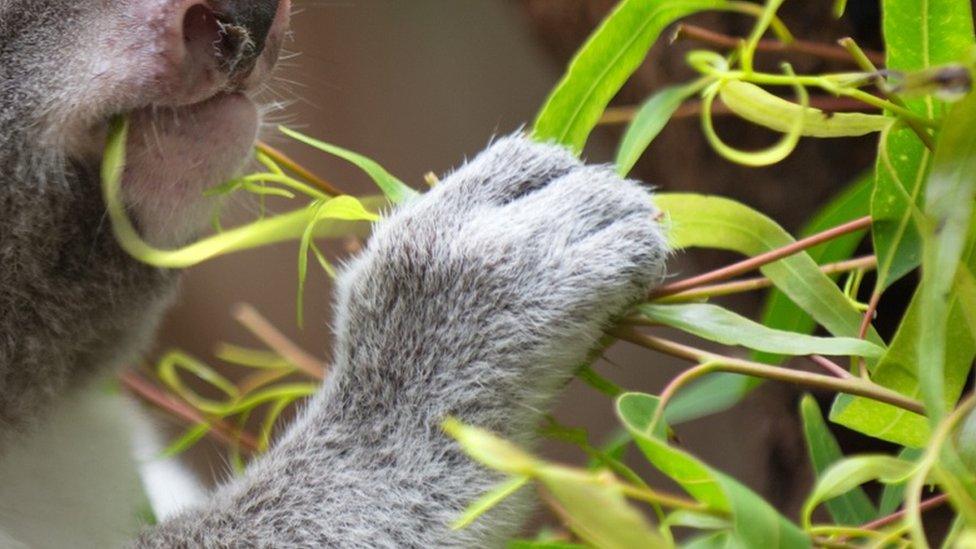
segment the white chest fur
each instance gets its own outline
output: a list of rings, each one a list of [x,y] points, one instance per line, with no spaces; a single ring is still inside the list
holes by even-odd
[[[145,502],[135,461],[132,457],[131,431],[132,405],[119,396],[109,394],[97,386],[61,401],[45,426],[27,437],[14,441],[0,460],[0,547],[63,548],[112,548],[130,540],[139,527],[137,511]]]

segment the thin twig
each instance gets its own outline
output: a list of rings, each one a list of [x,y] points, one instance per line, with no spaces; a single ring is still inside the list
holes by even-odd
[[[173,397],[133,371],[127,371],[119,376],[121,382],[130,392],[174,417],[189,425],[207,424],[211,427],[207,434],[222,443],[231,447],[239,446],[253,453],[258,451],[259,446],[256,439],[249,433],[238,430],[219,420],[214,420],[206,417],[190,405]]]
[[[906,511],[903,509],[886,516],[864,524],[859,528],[869,530],[873,530],[884,527],[899,521],[906,515]],[[919,511],[922,512],[938,507],[944,504],[948,501],[948,495],[943,494],[927,499],[919,504]]]
[[[263,142],[259,141],[257,145],[258,150],[265,154],[279,164],[285,167],[321,190],[332,196],[338,196],[348,194],[328,181],[318,176],[304,167],[281,151]]]
[[[860,326],[858,334],[861,339],[864,339],[867,335],[879,304],[881,296],[881,292],[874,292],[871,296]]]
[[[822,58],[846,62],[852,61],[848,53],[845,49],[834,45],[801,40],[794,40],[790,42],[785,42],[777,40],[760,40],[757,45],[756,51],[788,53],[800,53]],[[738,48],[742,42],[741,38],[722,34],[699,26],[682,24],[678,26],[672,36],[672,42],[686,38],[725,48]],[[865,55],[875,63],[884,64],[884,53],[865,50]]]
[[[233,311],[233,317],[272,350],[299,369],[316,380],[324,380],[326,373],[326,366],[289,339],[264,317],[252,306],[248,304],[238,304]]]
[[[896,95],[889,92],[885,85],[883,77],[875,65],[883,63],[874,60],[862,49],[856,43],[852,38],[847,37],[837,41],[848,54],[859,66],[864,71],[875,74],[875,86],[886,99],[896,106],[906,110],[910,110],[902,99]],[[903,117],[902,119],[914,132],[929,150],[934,150],[935,144],[932,135],[915,119],[911,117]]]
[[[820,355],[809,355],[807,358],[826,371],[842,379],[849,379],[854,377],[845,369],[834,362]]]
[[[926,414],[923,404],[894,391],[860,378],[840,379],[836,377],[768,365],[709,352],[655,336],[643,334],[631,328],[617,327],[609,334],[629,342],[695,363],[700,365],[686,371],[676,378],[662,394],[662,401],[669,388],[672,392],[682,384],[712,372],[728,372],[775,380],[807,387],[864,397],[895,406],[922,415]]]
[[[828,112],[873,110],[875,108],[859,100],[847,97],[821,96],[812,96],[809,101],[809,106]],[[620,107],[611,107],[605,110],[599,121],[599,125],[618,125],[630,123],[634,119],[641,106],[622,106]],[[671,120],[695,117],[702,113],[701,100],[690,100],[682,104],[675,112]],[[723,103],[719,102],[713,105],[711,114],[721,116],[736,114]]]
[[[871,224],[871,216],[866,216],[855,220],[789,244],[778,249],[758,255],[737,263],[706,273],[657,288],[649,294],[649,298],[653,300],[666,296],[674,295],[691,289],[710,284],[752,271],[768,264],[801,252],[807,249],[847,234],[868,228]]]
[[[741,293],[768,288],[774,285],[772,280],[767,277],[756,277],[747,279],[699,287],[694,289],[665,297],[658,300],[659,303],[676,303],[692,301]],[[819,270],[824,274],[829,275],[859,270],[871,270],[877,267],[877,256],[865,256],[863,257],[822,265]]]

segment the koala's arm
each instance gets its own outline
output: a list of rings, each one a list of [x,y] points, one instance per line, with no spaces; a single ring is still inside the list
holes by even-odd
[[[666,248],[648,192],[618,177],[607,167],[585,167],[563,149],[513,137],[501,140],[425,195],[398,209],[379,225],[365,252],[348,267],[339,282],[336,361],[327,383],[272,450],[250,466],[243,476],[220,489],[205,508],[192,510],[144,534],[137,546],[493,547],[514,533],[528,513],[525,500],[510,500],[464,531],[452,532],[448,525],[465,507],[501,479],[470,460],[439,428],[448,414],[522,443],[530,443],[534,427],[556,394],[599,339],[608,322],[663,277]]]

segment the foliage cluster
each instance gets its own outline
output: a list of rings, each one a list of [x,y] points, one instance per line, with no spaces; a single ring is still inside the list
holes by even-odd
[[[965,388],[976,351],[976,131],[976,95],[970,93],[974,55],[973,17],[970,0],[883,0],[884,62],[846,38],[836,46],[797,41],[776,14],[783,0],[756,3],[731,0],[622,0],[576,56],[534,123],[534,137],[581,150],[613,99],[666,28],[681,18],[702,11],[738,12],[756,19],[752,32],[724,51],[695,50],[686,57],[697,78],[659,90],[637,110],[618,148],[617,167],[625,175],[682,105],[696,104],[704,134],[718,155],[742,165],[763,166],[784,160],[803,137],[828,138],[877,134],[878,150],[874,172],[852,183],[813,218],[799,241],[763,214],[727,198],[679,193],[657,195],[676,250],[697,247],[734,251],[748,257],[739,263],[658,288],[608,335],[691,362],[659,395],[626,392],[583,364],[579,377],[614,399],[622,435],[603,447],[592,446],[585,431],[550,424],[545,433],[578,444],[592,459],[589,467],[569,467],[547,462],[487,432],[450,420],[444,426],[475,460],[507,474],[509,479],[474,504],[455,526],[461,529],[513,493],[535,482],[571,534],[512,543],[517,548],[621,547],[927,547],[932,540],[922,516],[926,509],[948,503],[955,519],[939,543],[949,548],[976,542],[976,396]],[[828,421],[900,447],[892,454],[843,455],[816,400],[807,395],[800,404],[802,426],[817,479],[799,517],[786,517],[740,482],[702,462],[668,437],[679,423],[729,409],[765,380],[784,382],[835,395]],[[246,309],[239,316],[270,347],[270,351],[223,346],[217,357],[255,372],[236,384],[201,362],[176,352],[166,357],[156,370],[168,393],[131,373],[127,385],[195,425],[170,450],[180,451],[210,433],[239,451],[265,449],[277,417],[290,403],[311,393],[326,369]],[[222,254],[288,239],[300,240],[299,287],[303,287],[310,254],[328,273],[333,271],[315,240],[351,231],[333,220],[373,221],[377,199],[360,200],[342,194],[271,148],[261,147],[259,158],[268,171],[234,180],[213,191],[219,195],[241,190],[261,195],[307,196],[309,206],[224,231],[180,251],[157,250],[140,241],[116,196],[124,154],[125,122],[119,122],[105,165],[106,198],[117,235],[130,253],[157,266],[182,267]],[[743,151],[721,140],[712,122],[717,100],[739,118],[782,134],[774,145],[759,151]],[[917,269],[921,280],[892,340],[883,341],[871,324],[886,288]],[[785,62],[777,73],[757,69],[757,52],[786,50],[850,59],[851,72],[799,75]],[[397,203],[415,192],[367,158],[284,129],[289,136],[355,163],[374,179],[386,198]],[[715,297],[773,287],[758,323],[710,302]],[[674,495],[650,486],[623,462],[623,453],[634,444],[649,463],[685,491]],[[663,325],[711,342],[750,350],[749,359],[676,343],[654,332]],[[218,390],[223,400],[204,398],[184,384],[180,373],[188,373]],[[784,366],[786,357],[807,357],[822,374]],[[249,435],[244,427],[260,407],[266,407],[258,436]],[[875,270],[867,304],[857,301],[866,271]],[[850,258],[868,235],[874,254]],[[862,486],[873,481],[884,486],[879,498],[871,498]],[[847,101],[847,113],[825,108],[836,97]],[[731,279],[758,269],[761,277]],[[293,383],[282,381],[297,374],[309,379]]]

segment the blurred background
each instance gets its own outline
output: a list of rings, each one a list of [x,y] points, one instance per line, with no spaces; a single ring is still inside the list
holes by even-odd
[[[288,48],[297,54],[285,61],[270,99],[290,101],[286,110],[272,113],[272,120],[372,157],[409,184],[422,189],[426,172],[443,173],[480,151],[494,135],[509,133],[531,122],[572,53],[615,2],[608,0],[298,0],[293,25],[294,39]],[[330,353],[331,286],[328,277],[313,267],[305,300],[306,327],[296,327],[297,244],[292,243],[216,260],[188,271],[179,302],[167,319],[156,353],[177,347],[213,364],[212,351],[219,341],[259,346],[229,315],[234,304],[247,301],[308,351],[326,361]],[[732,196],[760,209],[794,230],[816,206],[869,165],[873,141],[852,139],[804,144],[786,163],[771,169],[750,171],[718,159],[702,140],[696,118],[669,125],[639,165],[634,175],[662,189],[717,193]],[[792,511],[809,479],[804,448],[795,428],[796,396],[791,388],[767,385],[731,412],[678,427],[679,443],[750,485],[786,511]],[[830,41],[853,33],[862,44],[877,44],[876,3],[851,0],[848,21],[828,20],[830,2],[787,2],[783,16],[795,32],[808,39]],[[598,365],[598,371],[627,389],[656,392],[686,364],[620,343]],[[576,381],[561,400],[556,415],[562,423],[589,428],[599,443],[615,426],[611,400]],[[682,54],[691,44],[684,40],[658,46],[638,75],[617,100],[620,105],[635,104],[661,85],[686,78]],[[266,139],[321,175],[355,194],[375,194],[375,188],[354,168],[269,133]],[[227,474],[226,457],[207,439],[187,456],[208,482]],[[734,258],[720,253],[679,253],[670,267],[674,277],[686,276]],[[585,156],[592,162],[609,162],[622,127],[610,125],[597,130]],[[719,124],[723,136],[743,147],[760,147],[776,138],[763,131],[738,125]],[[750,20],[736,16],[707,16],[694,22],[731,35],[747,31]],[[560,460],[580,464],[584,456],[568,444],[545,442],[543,452]],[[228,219],[244,220],[253,215],[254,204],[237,203]],[[743,312],[755,314],[761,296],[749,296],[733,303]],[[348,242],[330,242],[323,246],[332,257],[341,258],[348,253]],[[798,70],[823,70],[821,61],[797,58]]]

